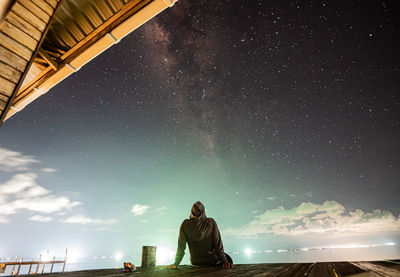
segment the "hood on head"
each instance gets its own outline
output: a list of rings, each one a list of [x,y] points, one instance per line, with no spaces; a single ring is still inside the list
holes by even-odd
[[[195,219],[201,219],[205,217],[205,208],[203,204],[199,201],[197,201],[197,202],[193,204],[191,211],[190,218]]]

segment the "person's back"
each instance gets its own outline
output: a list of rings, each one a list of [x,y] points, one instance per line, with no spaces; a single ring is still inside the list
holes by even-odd
[[[196,266],[207,265],[222,265],[225,267],[233,267],[232,260],[224,251],[223,245],[218,227],[214,219],[205,217],[205,209],[202,203],[198,201],[192,207],[190,218],[183,221],[180,228],[177,251],[174,265],[178,267],[185,253],[186,243],[188,243],[189,247],[191,263]]]
[[[216,234],[214,233],[217,228],[216,222],[211,218],[206,218],[202,220],[192,219],[185,219],[181,227],[186,237],[187,242],[189,247],[191,264],[196,265],[213,265],[217,264],[219,260],[218,255],[214,246],[216,241],[221,240],[218,238],[219,232]],[[222,249],[222,254],[224,254],[223,251],[223,246]]]

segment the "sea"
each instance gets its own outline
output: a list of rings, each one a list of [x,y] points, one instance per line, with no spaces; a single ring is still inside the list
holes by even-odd
[[[325,248],[277,249],[260,251],[247,249],[243,251],[238,251],[228,252],[235,264],[277,263],[326,262],[349,261],[395,260],[400,259],[400,245],[395,244],[393,245],[362,246],[339,248]],[[132,254],[127,256],[114,256],[110,255],[86,257],[81,257],[67,260],[65,271],[74,271],[95,269],[116,268],[123,268],[123,262],[130,262],[137,266],[141,264],[140,256]],[[161,265],[173,263],[174,255],[170,253],[169,255],[161,257],[157,257],[157,264]],[[42,264],[37,269],[37,265],[32,266],[31,271],[40,273],[45,272],[50,272],[51,265],[47,264],[44,268]],[[55,264],[53,268],[53,272],[61,272],[64,264]],[[25,265],[20,268],[19,274],[27,274],[29,269],[29,265]],[[0,276],[6,276],[11,274],[12,266],[7,266],[5,272],[0,274]],[[0,262],[11,262],[15,258],[7,257],[1,257]],[[186,254],[181,264],[189,264],[189,259]],[[18,271],[18,266],[14,266],[14,272]],[[22,260],[32,260],[32,258],[27,257]],[[63,258],[59,258],[58,260],[63,260]]]

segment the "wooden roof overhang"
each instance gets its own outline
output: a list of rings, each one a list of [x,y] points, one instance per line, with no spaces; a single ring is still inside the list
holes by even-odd
[[[47,92],[59,82],[78,70],[92,59],[120,40],[128,34],[165,9],[172,6],[177,0],[13,0],[0,24],[0,124],[34,100]]]

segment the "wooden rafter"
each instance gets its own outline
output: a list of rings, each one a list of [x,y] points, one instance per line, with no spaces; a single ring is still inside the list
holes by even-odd
[[[39,51],[40,47],[44,40],[52,22],[53,22],[55,16],[61,5],[63,0],[59,0],[56,6],[52,10],[52,14],[48,15],[43,9],[47,8],[47,12],[49,7],[51,8],[51,6],[44,8],[39,4],[37,5],[33,2],[27,1],[29,2],[23,1],[25,5],[29,5],[30,8],[41,14],[42,18],[46,18],[47,20],[41,34],[40,40],[38,40],[35,47],[32,46],[33,50],[28,61],[18,79],[17,83],[14,83],[12,91],[1,113],[0,118],[0,127],[4,121],[9,110],[28,72],[30,67]],[[11,39],[16,39],[2,32],[1,31],[0,35],[9,40],[8,45],[15,45],[15,47],[9,47],[9,51],[13,51],[18,55],[24,56],[22,58],[28,57],[27,55],[29,49],[19,43],[14,43]],[[20,5],[26,9],[18,0],[14,5]],[[5,19],[7,21],[7,14]],[[19,30],[17,27],[15,30]],[[25,51],[24,47],[27,49]]]

